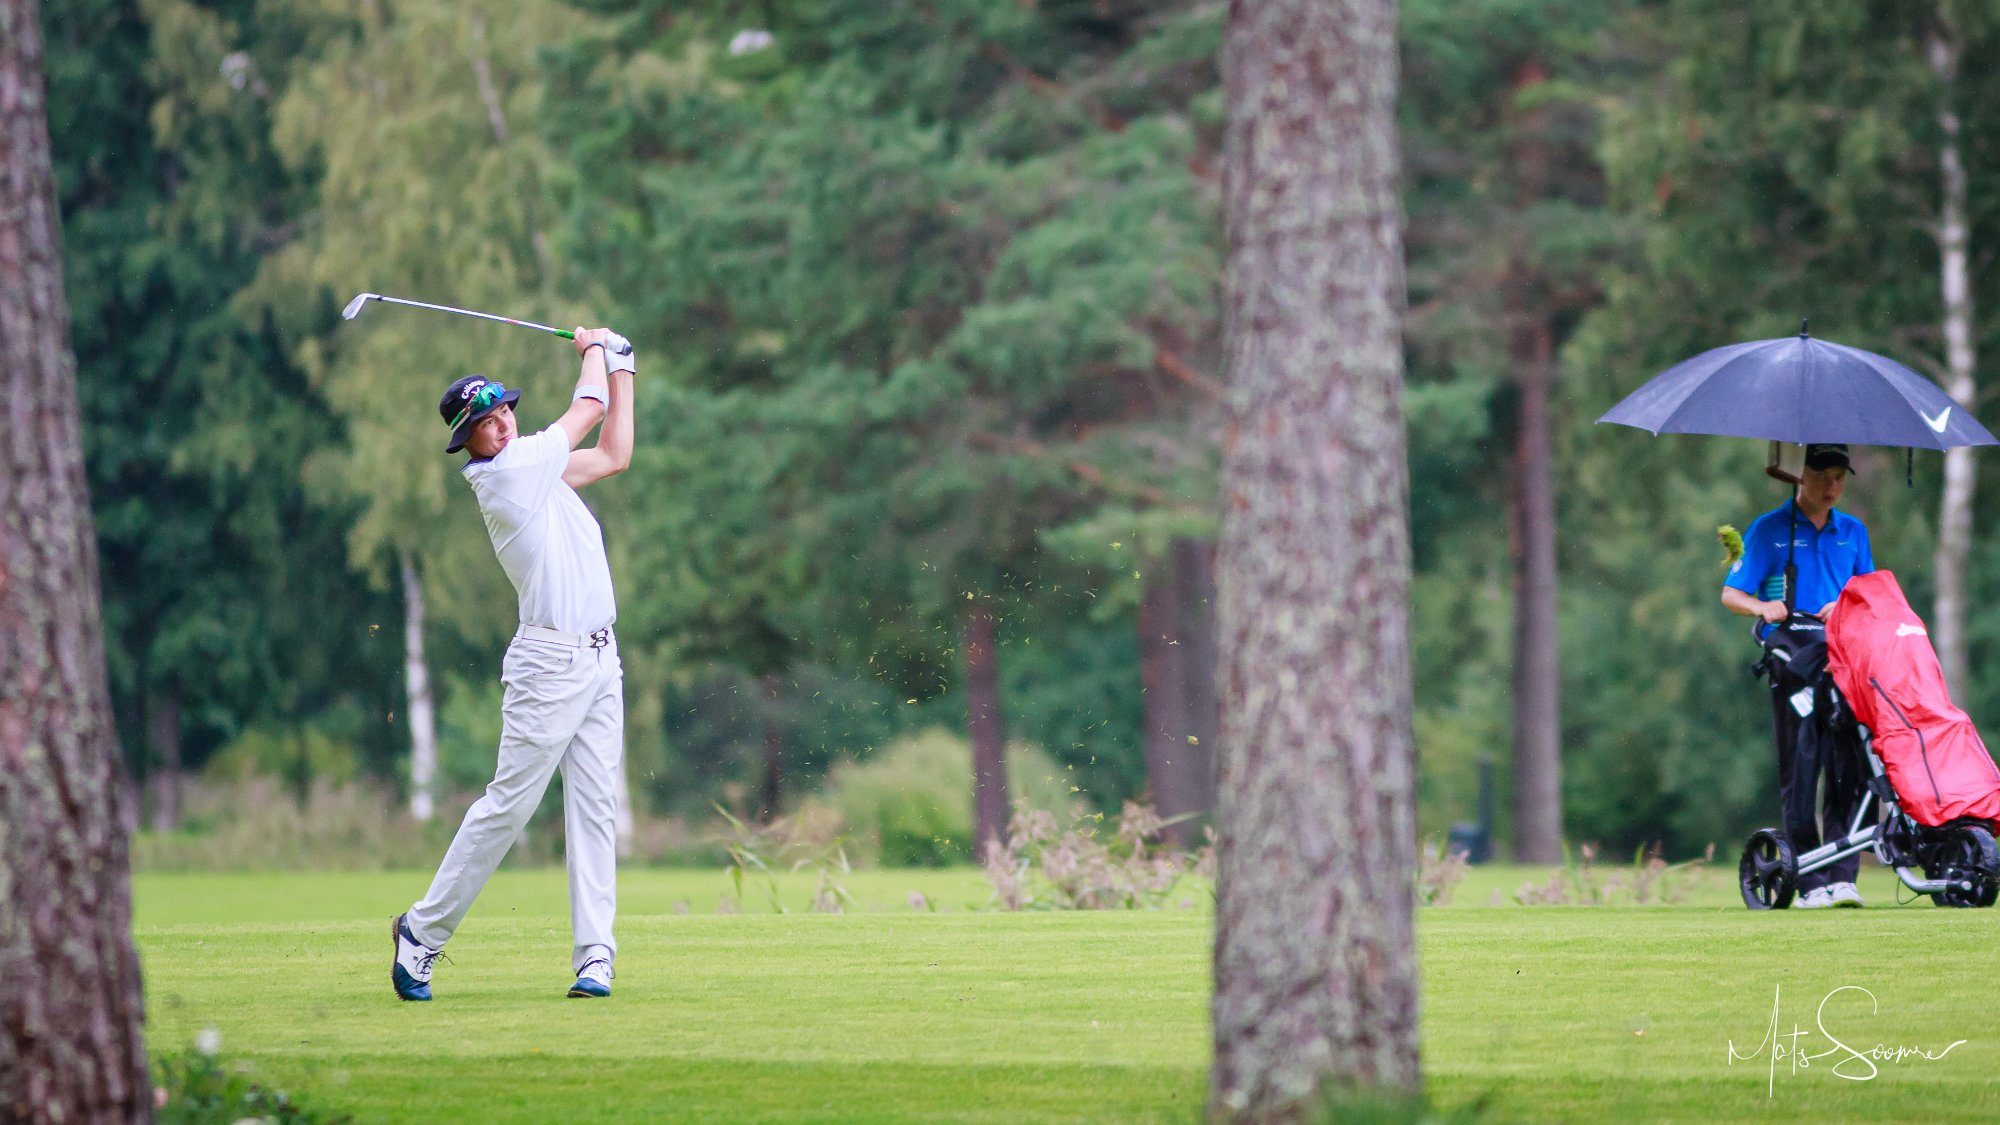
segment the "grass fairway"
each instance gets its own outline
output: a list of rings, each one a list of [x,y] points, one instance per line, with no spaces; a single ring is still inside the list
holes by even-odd
[[[439,968],[435,1003],[399,1004],[387,985],[387,918],[423,890],[428,873],[341,875],[146,875],[136,881],[153,1050],[184,1048],[205,1027],[221,1031],[223,1057],[320,1108],[353,1113],[359,1122],[1196,1122],[1205,1090],[1210,912],[1205,894],[1164,912],[1016,914],[984,912],[985,885],[974,872],[862,872],[848,882],[864,911],[842,915],[777,914],[747,885],[741,914],[715,913],[731,886],[721,873],[631,870],[621,873],[620,974],[611,1001],[567,1001],[568,918],[561,871],[504,871],[488,889]],[[1995,912],[1899,907],[1880,871],[1867,871],[1870,910],[1751,915],[1719,878],[1689,905],[1649,908],[1489,907],[1492,890],[1519,886],[1523,871],[1478,870],[1449,905],[1420,912],[1425,1068],[1433,1099],[1448,1106],[1490,1096],[1500,1120],[1657,1122],[2000,1121],[2000,1033],[1991,1029],[2000,981]],[[1872,990],[1836,994],[1825,1009],[1825,1028],[1851,1047],[1953,1048],[1942,1059],[1883,1062],[1873,1081],[1846,1081],[1830,1072],[1868,1073],[1844,1053],[1773,1069],[1768,1034],[1778,988],[1778,1029],[1808,1055],[1834,1048],[1814,1025],[1821,998],[1842,985]],[[810,899],[809,881],[782,887],[794,911]],[[1729,1041],[1753,1061],[1727,1063]],[[912,890],[940,912],[911,906]]]

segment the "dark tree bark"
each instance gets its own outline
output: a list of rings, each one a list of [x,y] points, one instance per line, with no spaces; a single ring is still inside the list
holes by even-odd
[[[1519,396],[1514,496],[1515,544],[1513,659],[1514,843],[1517,862],[1538,864],[1561,863],[1560,733],[1558,687],[1556,524],[1549,403],[1553,345],[1550,324],[1521,308],[1511,347]]]
[[[1348,1088],[1409,1093],[1419,1082],[1414,906],[1413,750],[1407,611],[1410,564],[1401,390],[1403,286],[1396,127],[1397,17],[1394,0],[1234,0],[1225,37],[1225,329],[1230,387],[1224,445],[1218,627],[1224,705],[1211,1111],[1221,1121],[1316,1120],[1317,1099]]]
[[[1560,718],[1558,688],[1556,515],[1550,399],[1553,375],[1554,333],[1543,282],[1532,265],[1526,232],[1518,232],[1506,280],[1510,361],[1518,396],[1515,453],[1512,466],[1514,595],[1513,664],[1514,853],[1518,862],[1544,864],[1561,862]],[[1544,111],[1537,104],[1517,126],[1518,143],[1512,155],[1518,208],[1524,214],[1546,195],[1551,149],[1545,139]],[[1517,68],[1513,82],[1517,93],[1542,85],[1549,76],[1538,60],[1528,59]]]
[[[1005,771],[1005,736],[996,649],[996,622],[990,612],[975,602],[968,608],[964,622],[964,642],[969,735],[973,754],[974,776],[974,859],[983,860],[989,847],[1005,839],[1010,811]]]
[[[1213,543],[1182,537],[1174,542],[1176,578],[1180,588],[1179,607],[1182,614],[1183,665],[1189,729],[1192,738],[1190,759],[1193,808],[1207,815],[1215,810],[1220,719],[1215,626],[1215,564]]]
[[[79,421],[50,162],[37,6],[34,0],[0,0],[0,1120],[36,1122],[149,1121],[152,1094],[143,1045],[139,965],[132,942],[126,828],[131,798],[119,765],[102,644],[97,563],[80,446]]]
[[[762,678],[766,701],[763,737],[763,764],[759,798],[761,815],[766,820],[776,817],[781,809],[784,767],[783,763],[784,741],[779,712],[782,682],[779,672],[768,672]]]
[[[152,806],[150,822],[153,831],[163,833],[176,831],[180,824],[180,783],[183,764],[180,731],[180,697],[178,685],[170,683],[153,688],[148,694],[146,722],[153,771],[148,780]]]
[[[1170,556],[1147,569],[1138,614],[1139,651],[1144,705],[1144,748],[1151,802],[1158,813],[1169,818],[1193,811],[1191,747],[1188,740],[1191,729],[1186,694],[1185,648],[1179,635],[1183,620],[1179,599],[1180,591]],[[1167,828],[1168,838],[1178,844],[1187,841],[1186,823]]]

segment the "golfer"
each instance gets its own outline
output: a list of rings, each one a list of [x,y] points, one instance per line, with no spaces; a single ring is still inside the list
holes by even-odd
[[[476,374],[456,380],[438,405],[452,436],[445,452],[471,454],[462,472],[478,501],[496,554],[518,593],[519,626],[503,660],[502,730],[494,779],[468,812],[424,897],[395,920],[392,983],[401,1000],[429,1001],[433,963],[539,803],[556,769],[563,771],[566,847],[573,934],[571,997],[608,997],[615,956],[615,823],[623,748],[622,669],[612,628],[616,605],[600,527],[575,490],[628,468],[634,443],[632,355],[622,339],[606,329],[575,330],[582,370],[568,411],[546,430],[522,437],[512,408],[520,393]],[[576,447],[602,421],[596,445]]]
[[[1859,519],[1835,509],[1851,470],[1847,445],[1815,444],[1806,447],[1805,466],[1794,498],[1757,518],[1743,535],[1744,552],[1726,577],[1721,601],[1731,612],[1777,625],[1791,613],[1784,599],[1786,563],[1796,565],[1797,587],[1791,605],[1825,619],[1850,578],[1875,571],[1868,530]],[[1773,675],[1773,708],[1781,799],[1788,833],[1799,855],[1820,845],[1820,837],[1812,818],[1813,792],[1818,782],[1817,769],[1794,769],[1804,717],[1792,706],[1793,684],[1780,689],[1780,679]],[[1853,881],[1859,870],[1858,854],[1801,877],[1796,908],[1861,907],[1864,903]],[[1858,796],[1859,773],[1829,759],[1822,813],[1830,830],[1838,835],[1852,818]]]

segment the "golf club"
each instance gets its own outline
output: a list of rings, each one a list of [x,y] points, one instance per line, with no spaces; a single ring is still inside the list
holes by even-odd
[[[385,296],[377,293],[363,292],[355,297],[343,310],[342,317],[346,320],[353,320],[358,316],[366,302],[370,300],[469,316],[514,325],[536,329],[570,340],[574,339],[574,332],[540,324],[482,312]],[[619,348],[619,354],[630,354],[631,344],[627,343]]]

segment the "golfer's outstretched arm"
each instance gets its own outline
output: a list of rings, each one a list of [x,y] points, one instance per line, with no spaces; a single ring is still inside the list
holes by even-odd
[[[586,330],[578,327],[575,342],[581,357],[580,372],[571,406],[558,421],[564,430],[570,447],[573,451],[605,416],[607,405],[597,398],[583,396],[587,394],[607,394],[605,349],[601,346],[590,346],[609,334],[605,329]]]
[[[574,489],[624,471],[630,464],[635,436],[633,409],[634,377],[632,372],[620,370],[607,373],[610,401],[596,442],[592,447],[572,451],[562,479]],[[586,365],[596,356],[595,369],[603,372],[603,348],[592,348],[586,354]]]

